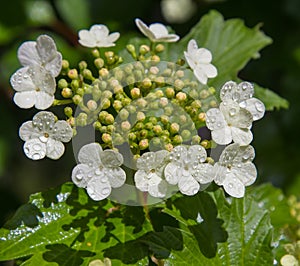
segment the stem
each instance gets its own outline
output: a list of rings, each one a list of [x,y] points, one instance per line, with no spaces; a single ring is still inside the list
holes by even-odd
[[[52,105],[53,106],[63,105],[71,103],[73,103],[73,100],[71,99],[59,100],[55,99]]]

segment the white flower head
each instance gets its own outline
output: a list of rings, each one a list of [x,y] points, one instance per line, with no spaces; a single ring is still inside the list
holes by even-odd
[[[135,22],[140,31],[148,38],[149,38],[151,42],[174,42],[178,41],[180,37],[178,35],[174,34],[170,34],[166,26],[160,23],[155,23],[151,24],[148,26],[141,20],[137,18],[136,17]]]
[[[194,74],[199,81],[203,84],[207,84],[208,77],[209,78],[213,78],[217,76],[217,70],[215,66],[211,64],[212,59],[212,55],[210,51],[208,49],[204,48],[198,48],[197,42],[193,39],[191,40],[190,40],[188,44],[187,51],[184,51],[184,55],[188,64],[191,68],[193,70]]]
[[[214,166],[213,173],[214,171],[214,182],[218,185],[223,186],[226,192],[231,196],[239,198],[244,196],[245,190],[245,186],[249,186],[255,182],[257,175],[257,171],[255,166],[252,162],[255,155],[254,149],[251,145],[245,146],[239,146],[238,144],[234,143],[227,146],[223,151],[218,162]]]
[[[253,97],[254,93],[254,89],[253,85],[249,82],[242,82],[238,84],[237,83],[232,81],[227,81],[223,86],[220,91],[220,96],[221,100],[231,99],[239,103],[240,107],[244,108],[249,111],[252,115],[254,121],[261,119],[264,115],[265,111],[265,107],[263,103],[258,99]]]
[[[175,185],[177,184],[180,192],[186,195],[193,195],[197,193],[200,188],[200,184],[205,184],[210,183],[213,179],[212,175],[210,174],[212,165],[205,163],[207,157],[206,150],[202,146],[198,145],[194,145],[187,147],[181,145],[175,147],[170,154],[170,158],[171,162],[166,165],[164,172],[166,181],[170,184]]]
[[[46,35],[40,35],[36,41],[29,41],[25,42],[19,47],[18,52],[18,58],[22,66],[38,66],[43,68],[50,73],[51,77],[57,77],[61,71],[62,63],[62,57],[61,53],[57,51],[56,45],[53,39]]]
[[[219,108],[213,108],[209,109],[206,113],[206,123],[207,127],[211,130],[211,134],[212,138],[217,144],[224,145],[231,143],[232,141],[241,145],[248,145],[252,141],[253,137],[252,133],[250,129],[252,125],[253,118],[251,113],[245,109],[240,107],[238,103],[230,99],[222,101]]]
[[[169,152],[165,150],[162,150],[154,152],[147,152],[142,155],[137,161],[137,167],[138,169],[134,176],[136,187],[140,190],[144,192],[148,192],[151,196],[160,198],[166,196],[167,188],[167,182],[163,178],[163,170],[166,164],[166,159]]]
[[[99,47],[97,48],[104,47],[110,47],[115,46],[115,42],[120,37],[120,33],[116,32],[109,34],[109,30],[108,30],[107,26],[101,24],[97,24],[92,26],[89,30],[80,30],[78,34],[79,36],[79,43],[83,46],[91,48]]]
[[[49,108],[52,104],[54,100],[54,95],[56,88],[56,82],[54,77],[46,70],[42,67],[35,65],[24,67],[16,71],[11,77],[10,82],[13,88],[16,92],[13,99],[16,105],[17,105],[21,108],[30,108],[34,106],[38,109],[43,110]]]
[[[63,154],[65,149],[62,142],[68,142],[72,139],[73,132],[70,126],[66,121],[62,120],[56,121],[54,114],[50,112],[45,111],[41,111],[34,116],[32,121],[28,121],[22,124],[19,130],[19,135],[22,140],[25,141],[23,148],[25,153],[27,157],[33,160],[37,160],[42,159],[46,157],[53,159],[59,159]]]
[[[72,175],[72,180],[78,187],[82,187],[86,188],[87,192],[92,199],[98,201],[106,198],[110,195],[112,188],[116,188],[120,187],[125,183],[126,177],[125,171],[120,167],[123,163],[123,156],[119,153],[113,150],[108,149],[103,151],[101,147],[98,143],[91,143],[83,146],[79,151],[78,156],[79,164],[73,168]]]

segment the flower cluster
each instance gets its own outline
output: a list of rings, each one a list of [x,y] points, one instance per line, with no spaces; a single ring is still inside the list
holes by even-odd
[[[63,60],[54,42],[49,36],[41,35],[36,42],[26,42],[18,49],[18,57],[23,67],[11,76],[11,85],[16,91],[14,101],[21,108],[47,109],[51,106],[65,105],[64,110],[66,121],[58,120],[53,113],[46,111],[38,112],[32,119],[21,126],[19,136],[25,141],[24,152],[30,159],[37,160],[46,157],[57,159],[63,155],[64,149],[62,142],[67,142],[78,133],[81,127],[92,126],[97,133],[97,140],[80,147],[78,154],[78,164],[73,168],[71,179],[79,187],[85,188],[89,196],[94,200],[101,200],[110,196],[113,188],[120,188],[125,184],[134,184],[138,190],[155,198],[165,198],[178,190],[185,195],[194,195],[208,186],[212,182],[223,187],[226,192],[235,198],[244,196],[246,186],[250,185],[255,181],[257,173],[253,163],[254,149],[249,145],[253,137],[251,131],[252,122],[261,118],[264,114],[265,108],[261,101],[253,97],[254,92],[253,85],[247,82],[237,84],[230,80],[220,90],[220,105],[215,94],[218,89],[207,85],[209,79],[216,77],[218,73],[217,69],[212,63],[212,53],[206,48],[199,48],[195,39],[188,41],[187,49],[176,62],[166,62],[162,60],[164,42],[175,43],[181,38],[159,22],[148,26],[139,19],[135,19],[136,27],[149,39],[139,46],[129,43],[125,48],[132,60],[127,62],[118,54],[110,50],[100,51],[102,47],[113,47],[120,36],[119,32],[110,33],[107,27],[101,24],[95,25],[88,30],[80,30],[78,42],[83,46],[91,49],[93,59],[91,68],[88,61],[80,61],[77,68],[71,66],[67,60]],[[209,154],[218,145],[229,145],[223,150],[218,161]],[[201,136],[200,131],[206,127],[211,130],[211,138]]]

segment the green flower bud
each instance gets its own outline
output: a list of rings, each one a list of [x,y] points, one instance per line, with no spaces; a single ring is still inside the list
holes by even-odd
[[[78,74],[77,69],[71,69],[67,72],[69,73],[67,74],[70,79],[78,79]]]
[[[114,64],[116,60],[115,59],[114,52],[112,51],[107,51],[104,53],[105,57],[105,58],[108,64],[110,65]]]
[[[200,100],[195,100],[191,103],[191,107],[193,108],[200,109],[202,105]]]
[[[144,124],[141,122],[137,122],[134,127],[134,129],[138,130],[142,130],[144,128]]]
[[[146,107],[148,103],[147,102],[144,98],[138,98],[140,99],[136,100],[136,103],[139,108],[145,108]]]
[[[117,112],[123,108],[123,106],[122,102],[118,100],[114,100],[113,103],[113,107]]]
[[[87,108],[91,111],[95,111],[96,110],[98,106],[96,102],[97,101],[91,100],[90,99],[87,103]]]
[[[150,130],[150,132],[153,128],[153,124],[151,122],[147,122],[145,125],[145,129]]]
[[[105,124],[110,125],[114,123],[114,116],[111,114],[107,114],[105,118]]]
[[[148,148],[149,146],[149,140],[147,139],[142,139],[139,143],[139,148],[142,150],[144,150]]]
[[[170,126],[170,132],[171,134],[175,134],[179,132],[180,127],[179,124],[175,123],[172,123]]]
[[[157,44],[155,47],[155,52],[161,53],[160,52],[164,51],[165,48],[163,44]]]
[[[104,109],[108,109],[111,105],[111,103],[109,99],[105,98],[101,100],[101,108]]]
[[[75,118],[73,117],[71,117],[65,121],[72,127],[74,127],[76,123],[75,122]]]
[[[77,89],[79,88],[79,81],[77,80],[73,80],[72,79],[71,84],[72,89],[76,91],[77,93]]]
[[[116,145],[122,145],[125,141],[124,139],[121,135],[117,133],[118,134],[114,134],[113,139],[113,144]]]
[[[131,141],[135,141],[136,139],[137,138],[135,133],[131,132],[128,134],[128,139]]]
[[[102,133],[106,133],[107,131],[107,127],[105,126],[101,126],[99,129],[100,132]]]
[[[166,116],[171,116],[173,112],[174,111],[172,106],[167,106],[164,108],[164,112]]]
[[[170,77],[172,74],[172,69],[168,68],[164,70],[162,74],[162,75],[166,77]]]
[[[149,78],[145,78],[142,82],[142,86],[144,89],[148,89],[151,88],[152,84],[152,82]]]
[[[81,103],[83,100],[83,99],[79,94],[78,96],[77,94],[72,97],[73,102],[77,105]]]
[[[135,58],[136,58],[136,53],[134,45],[130,44],[129,43],[126,47],[127,51]]]
[[[69,66],[69,62],[67,60],[63,59],[62,62],[62,70],[68,70]]]
[[[132,105],[127,105],[126,107],[126,111],[127,109],[129,113],[132,114],[136,112],[136,107]]]
[[[110,144],[112,142],[112,138],[110,134],[107,133],[103,133],[101,139],[102,137],[102,141],[107,144]]]
[[[100,90],[98,85],[96,86],[95,84],[92,89],[92,96],[95,101],[97,101],[101,98],[102,92]]]
[[[98,116],[99,121],[102,123],[106,122],[105,121],[105,118],[109,113],[106,111],[101,111]]]
[[[129,112],[125,109],[123,109],[125,108],[121,109],[118,115],[119,116],[121,120],[127,120],[129,116]]]
[[[174,148],[172,144],[170,143],[166,143],[168,144],[164,144],[166,145],[164,146],[167,151],[171,152],[173,149]]]
[[[70,107],[68,106],[64,108],[64,113],[69,119],[73,114],[73,109]]]
[[[167,106],[169,102],[167,98],[166,97],[162,97],[159,102],[161,107],[163,107],[163,108]]]
[[[202,113],[199,113],[198,118],[199,121],[201,122],[205,122],[206,118],[206,114],[204,112],[200,112]]]
[[[104,79],[108,78],[109,74],[109,73],[108,69],[104,68],[101,68],[99,71],[99,76]]]
[[[137,111],[137,116],[136,117],[138,121],[144,121],[146,117],[144,113],[140,111],[138,113]]]
[[[175,135],[172,140],[174,141],[172,142],[176,145],[178,145],[182,143],[183,142],[183,138],[179,135]]]
[[[127,98],[123,98],[122,101],[122,105],[125,106],[129,105],[131,103],[131,99]]]
[[[194,145],[196,145],[200,143],[201,139],[202,138],[198,135],[194,135],[192,138],[191,144]]]
[[[94,129],[100,131],[101,126],[102,126],[100,122],[98,121],[97,121],[93,123],[93,127],[96,128]]]
[[[120,81],[123,80],[123,79],[125,75],[123,70],[117,68],[114,72],[114,77],[118,80]]]
[[[162,134],[163,130],[161,126],[159,125],[154,125],[153,127],[153,131],[157,136],[158,134],[158,136]]]
[[[136,69],[138,70],[134,70],[133,72],[134,76],[137,81],[142,80],[144,76],[144,74],[142,70]]]
[[[116,129],[114,125],[112,124],[108,125],[107,126],[107,132],[110,133],[114,132]]]
[[[180,115],[179,117],[179,121],[181,125],[184,125],[187,121],[187,116],[185,115]]]
[[[184,76],[184,71],[182,70],[177,70],[175,74],[178,78],[183,78]]]
[[[93,57],[97,58],[100,57],[100,53],[98,49],[96,48],[91,51]]]
[[[150,73],[154,75],[157,75],[159,72],[159,68],[156,66],[151,66],[149,70],[149,74]]]
[[[82,113],[82,111],[76,118],[76,125],[81,126],[82,126],[82,127],[87,125],[87,119],[88,117],[86,113]]]
[[[188,130],[186,129],[182,131],[181,134],[182,137],[184,141],[190,140],[191,136],[191,132]]]
[[[167,97],[169,98],[173,98],[175,95],[175,90],[171,87],[167,87],[165,92]]]
[[[132,75],[130,75],[126,77],[126,83],[130,85],[135,83],[135,77]]]
[[[134,68],[132,64],[128,64],[123,68],[125,69],[123,69],[126,75],[128,75],[132,74],[132,72]]]
[[[104,60],[101,58],[96,58],[94,61],[94,66],[95,64],[96,68],[101,69],[104,65]]]
[[[65,98],[71,98],[73,96],[73,92],[70,88],[66,87],[67,88],[63,88],[61,92],[61,95]]]
[[[169,117],[166,115],[162,115],[160,118],[162,123],[165,125],[167,125],[169,122]]]
[[[214,95],[216,92],[215,88],[213,87],[209,87],[208,91],[210,95]]]
[[[205,149],[209,149],[211,147],[210,142],[209,140],[204,140],[202,141],[201,141],[200,145],[204,147]]]
[[[150,51],[150,47],[147,45],[141,45],[139,49],[139,53],[143,55],[144,55]]]
[[[184,84],[185,85],[183,81],[179,79],[176,79],[174,82],[174,86],[176,89],[177,90],[182,90],[184,88]]]
[[[120,85],[118,85],[114,87],[113,90],[115,94],[120,94],[124,92],[123,87]]]
[[[78,65],[80,70],[82,70],[86,69],[88,65],[87,66],[87,62],[83,61],[80,61]]]
[[[217,102],[215,100],[212,100],[212,102],[211,100],[209,104],[211,108],[212,106],[214,108],[218,106]]]
[[[150,122],[154,125],[158,124],[157,123],[157,118],[155,117],[151,117],[149,118],[149,122]]]
[[[151,145],[155,147],[161,147],[161,141],[159,137],[155,137],[151,139],[150,145]]]
[[[68,83],[65,79],[61,79],[59,80],[57,86],[58,84],[58,88],[62,89],[66,87],[68,87]]]
[[[132,88],[130,92],[131,95],[133,99],[139,98],[141,95],[140,89],[136,87],[134,88]]]
[[[131,125],[129,121],[124,121],[121,123],[121,127],[122,131],[124,131],[125,132],[130,130],[131,129]]]
[[[161,76],[160,76],[158,77],[157,77],[154,79],[157,86],[159,87],[163,87],[165,84],[165,78]]]
[[[84,96],[85,91],[84,90],[83,88],[79,88],[76,90],[76,94],[81,95],[79,96]],[[77,80],[76,79],[76,81],[77,81]]]
[[[90,80],[94,80],[93,74],[92,74],[91,70],[87,69],[84,69],[82,72],[83,77],[86,79]]]
[[[204,89],[200,91],[199,95],[201,99],[205,99],[209,96],[209,92],[206,90]]]
[[[206,160],[206,162],[213,165],[214,163],[214,159],[211,157],[207,157]]]
[[[159,106],[159,102],[150,102],[149,104],[149,108],[152,110],[156,110],[160,108]]]
[[[182,66],[185,64],[185,60],[181,59],[178,59],[176,62],[177,65]]]
[[[184,102],[187,98],[187,97],[186,93],[182,92],[178,92],[176,95],[176,99],[180,102]]]
[[[152,55],[151,58],[151,62],[152,60],[155,64],[156,63],[160,62],[160,57],[157,55]]]
[[[140,138],[143,139],[147,138],[148,134],[148,130],[144,129],[142,129],[139,133]]]

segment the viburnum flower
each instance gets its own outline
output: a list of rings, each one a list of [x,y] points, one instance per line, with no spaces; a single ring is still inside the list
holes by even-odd
[[[166,26],[160,23],[154,23],[148,26],[141,20],[137,18],[136,17],[135,22],[140,31],[148,38],[149,38],[151,42],[174,42],[178,41],[180,37],[178,35],[174,34],[169,34],[168,30]]]
[[[109,34],[109,30],[108,30],[107,26],[101,24],[97,24],[92,26],[91,27],[88,31],[84,29],[79,31],[78,36],[79,34],[79,43],[83,46],[91,48],[99,47],[97,48],[104,47],[110,47],[115,46],[115,41],[120,37],[120,33],[116,32]]]
[[[13,99],[16,105],[17,105],[21,108],[30,108],[34,106],[38,109],[43,110],[49,108],[52,104],[54,100],[54,95],[56,88],[56,82],[54,77],[45,69],[37,65],[34,65],[21,68],[11,76],[10,82],[13,88],[16,92]]]
[[[140,190],[144,192],[149,192],[150,195],[154,197],[165,197],[167,190],[167,183],[162,177],[164,168],[166,164],[166,158],[169,152],[165,150],[161,150],[154,152],[148,152],[144,153],[141,157],[137,159],[137,167],[138,169],[134,176],[136,187]]]
[[[240,107],[244,108],[249,111],[252,115],[254,121],[261,119],[264,115],[265,111],[265,107],[263,103],[258,99],[253,97],[254,93],[254,89],[253,85],[249,82],[242,82],[238,84],[236,82],[232,81],[227,81],[222,87],[220,91],[220,94],[221,100],[231,99],[239,103]]]
[[[98,201],[107,198],[110,194],[112,188],[120,187],[125,183],[126,177],[125,171],[120,167],[123,163],[123,156],[119,153],[111,149],[103,150],[102,149],[99,143],[92,143],[85,145],[79,150],[78,157],[79,164],[73,168],[72,175],[72,180],[78,187],[82,187],[86,188],[87,192],[92,199]]]
[[[19,135],[21,139],[25,141],[23,148],[25,153],[27,157],[33,160],[37,160],[42,159],[46,157],[53,159],[58,159],[63,155],[65,148],[62,142],[68,142],[72,139],[73,132],[70,126],[66,121],[62,120],[57,121],[53,113],[45,111],[41,111],[34,116],[32,121],[28,121],[22,124],[19,130]]]
[[[19,47],[18,52],[18,58],[21,64],[26,67],[29,66],[38,66],[43,68],[50,73],[51,77],[57,77],[61,71],[62,63],[62,57],[61,53],[57,51],[56,45],[53,39],[47,35],[40,35],[36,41],[29,41],[25,42]]]
[[[255,166],[252,162],[255,156],[254,148],[250,145],[246,146],[240,146],[234,143],[227,146],[223,151],[220,156],[219,161],[215,164],[213,169],[214,181],[217,185],[223,186],[225,191],[230,195],[237,198],[243,197],[245,192],[245,187],[253,184],[256,179],[257,175],[257,171]]]
[[[207,84],[208,77],[209,78],[213,78],[217,76],[217,70],[215,66],[211,64],[212,59],[212,55],[210,51],[208,49],[204,48],[198,48],[197,42],[193,39],[191,39],[188,44],[187,51],[184,51],[184,55],[188,64],[193,71],[194,74],[199,81],[203,84]]]
[[[187,147],[180,145],[171,150],[170,157],[171,162],[166,165],[164,172],[166,181],[170,184],[175,185],[177,184],[180,192],[186,195],[193,195],[199,191],[201,183],[202,185],[210,183],[213,179],[211,172],[212,165],[205,163],[207,157],[206,150],[202,146],[198,145],[194,145]]]
[[[206,123],[207,127],[211,130],[211,134],[212,138],[217,144],[224,145],[231,143],[232,141],[241,145],[248,145],[252,141],[253,137],[252,133],[250,129],[252,125],[253,119],[252,115],[249,111],[245,109],[240,107],[238,103],[230,99],[227,99],[220,103],[219,108],[213,108],[209,109],[206,113]]]

